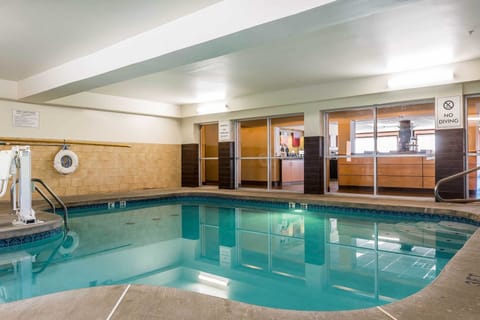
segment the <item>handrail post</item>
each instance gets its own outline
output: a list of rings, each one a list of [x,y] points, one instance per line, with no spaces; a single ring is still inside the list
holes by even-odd
[[[64,222],[65,228],[67,232],[69,231],[68,222],[68,210],[66,206],[63,201],[59,198],[51,188],[45,183],[41,179],[37,178],[31,178],[32,182],[37,182],[41,184],[57,202],[63,208],[64,212],[63,216],[64,218]]]

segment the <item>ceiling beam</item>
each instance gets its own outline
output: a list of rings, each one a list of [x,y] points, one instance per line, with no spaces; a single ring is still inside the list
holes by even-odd
[[[45,102],[83,92],[99,87],[209,59],[283,39],[310,32],[393,8],[410,2],[395,0],[358,0],[354,1],[342,0],[266,0],[262,1],[248,0],[225,0],[176,20],[122,41],[91,54],[71,61],[22,80],[18,82],[18,100],[33,102]]]
[[[19,81],[18,91],[20,100],[46,101],[80,92],[86,91],[96,87],[130,79],[154,72],[221,55],[253,45],[257,45],[266,39],[260,37],[263,32],[250,32],[258,26],[262,25],[327,4],[336,0],[267,0],[261,1],[247,0],[229,0],[219,2],[194,13],[122,41],[86,56],[79,58]]]

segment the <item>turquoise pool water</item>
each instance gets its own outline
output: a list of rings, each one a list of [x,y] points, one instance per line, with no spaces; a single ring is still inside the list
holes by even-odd
[[[169,286],[268,307],[302,310],[349,310],[385,304],[413,294],[433,281],[448,261],[478,227],[466,223],[442,219],[393,214],[367,215],[365,211],[331,208],[304,210],[298,207],[291,209],[258,204],[232,208],[232,202],[210,204],[196,201],[169,201],[155,204],[127,204],[126,208],[109,210],[103,207],[71,210],[70,222],[71,232],[67,237],[27,247],[4,249],[0,252],[0,302],[8,302],[70,289],[125,283]]]

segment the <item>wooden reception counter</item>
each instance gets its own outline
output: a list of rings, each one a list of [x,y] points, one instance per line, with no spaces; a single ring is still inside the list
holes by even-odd
[[[410,156],[402,155],[403,156],[377,157],[377,187],[400,188],[427,189],[433,189],[435,184],[435,163],[433,158],[416,154]],[[354,157],[350,158],[338,158],[338,183],[339,187],[373,187],[374,183],[374,161],[373,157]]]

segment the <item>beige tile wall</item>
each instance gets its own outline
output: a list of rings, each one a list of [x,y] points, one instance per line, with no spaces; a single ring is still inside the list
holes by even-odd
[[[59,196],[66,196],[105,193],[156,188],[176,188],[180,186],[181,180],[181,145],[157,144],[130,144],[132,148],[80,145],[72,145],[70,149],[76,153],[79,159],[79,166],[75,172],[69,175],[63,175],[54,170],[53,160],[60,147],[44,146],[32,146],[32,177],[39,178],[46,182]],[[0,149],[11,149],[4,146]],[[8,200],[6,196],[0,200]]]

